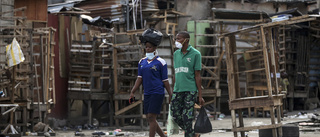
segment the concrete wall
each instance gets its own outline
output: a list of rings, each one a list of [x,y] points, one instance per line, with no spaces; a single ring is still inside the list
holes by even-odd
[[[289,3],[250,3],[244,3],[243,5],[239,2],[227,2],[225,3],[226,7],[224,8],[228,9],[239,10],[244,10],[249,11],[247,10],[263,11],[269,14],[274,14],[272,13],[280,12],[295,8],[299,8],[297,9],[303,14],[307,14],[307,12],[312,10],[316,8],[316,5],[306,5],[306,4],[301,2]]]
[[[13,10],[14,2],[14,0],[0,0],[0,12],[3,12]],[[0,60],[1,62],[6,60],[6,57],[4,53],[5,53],[5,46],[0,46],[0,53],[3,53],[1,54],[0,55]],[[12,26],[15,24],[13,23],[15,22],[11,21],[0,20],[0,26]],[[9,13],[5,14],[2,15],[0,16],[7,17],[13,16],[13,13]],[[0,69],[3,68],[4,68],[5,64],[0,64]],[[1,44],[5,42],[2,39],[0,42]],[[1,36],[2,34],[2,30],[0,30]],[[9,43],[4,43],[7,44]]]
[[[184,17],[180,18],[178,22],[179,24],[177,30],[178,31],[182,31],[187,30],[187,22],[190,20],[203,20],[209,18],[207,17],[212,17],[211,10],[211,4],[210,0],[177,0],[177,11],[179,11],[191,16],[192,17]]]
[[[14,0],[0,0],[0,12],[2,12],[9,11],[14,9]],[[8,21],[0,20],[0,26],[3,26],[14,25],[14,22],[12,21]],[[13,13],[8,13],[1,16],[8,17],[13,16]]]
[[[276,13],[276,6],[272,3],[258,3],[260,4],[253,3],[244,3],[243,5],[239,2],[226,2],[226,9],[240,10],[247,11],[251,10],[258,11],[263,11],[267,13]],[[287,10],[287,4],[280,4],[279,2],[278,7],[278,12],[284,11]]]
[[[316,6],[314,5],[305,5],[307,4],[301,2],[289,3],[270,3],[272,2],[266,3],[246,3],[242,4],[239,2],[230,2],[232,1],[224,2],[210,2],[210,0],[177,0],[177,4],[176,7],[177,11],[179,11],[185,13],[191,17],[180,17],[179,21],[178,22],[179,24],[176,30],[178,31],[182,31],[187,30],[187,22],[191,20],[200,20],[211,19],[212,15],[211,8],[222,8],[236,10],[240,10],[247,11],[251,10],[258,11],[263,11],[269,14],[271,14],[284,11],[295,8],[298,8],[299,11],[304,14],[307,14],[307,12],[312,10],[316,8]]]

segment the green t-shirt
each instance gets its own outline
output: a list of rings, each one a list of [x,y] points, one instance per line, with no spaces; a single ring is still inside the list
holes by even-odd
[[[174,52],[174,59],[175,79],[175,83],[173,92],[195,91],[197,91],[197,88],[195,78],[195,70],[201,70],[201,53],[190,45],[189,45],[187,49],[187,53],[185,54],[181,53],[181,48]]]

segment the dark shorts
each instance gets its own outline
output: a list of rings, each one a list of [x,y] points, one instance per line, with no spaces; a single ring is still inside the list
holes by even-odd
[[[156,114],[160,114],[161,109],[164,98],[164,94],[153,94],[149,95],[144,95],[144,105],[143,103],[144,109],[144,114],[152,113]]]

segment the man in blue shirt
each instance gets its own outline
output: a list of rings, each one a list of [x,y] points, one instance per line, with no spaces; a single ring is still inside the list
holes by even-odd
[[[144,114],[146,114],[149,125],[149,137],[154,137],[157,132],[161,137],[165,137],[165,135],[159,126],[156,120],[157,115],[160,114],[161,108],[164,98],[165,93],[164,86],[169,94],[169,102],[171,99],[172,93],[169,84],[167,70],[167,65],[164,59],[160,58],[157,53],[156,49],[159,43],[154,42],[154,40],[149,38],[155,38],[153,37],[149,37],[143,34],[144,38],[143,42],[146,47],[146,57],[140,60],[138,66],[138,76],[134,86],[131,91],[130,98],[134,98],[134,92],[138,89],[141,84],[143,84],[144,92]],[[151,30],[151,35],[162,35],[161,33],[155,30]],[[144,32],[150,31],[149,29]]]

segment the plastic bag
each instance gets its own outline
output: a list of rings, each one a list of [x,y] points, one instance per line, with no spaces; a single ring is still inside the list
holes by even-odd
[[[200,111],[195,124],[194,127],[194,131],[197,133],[207,133],[212,131],[212,126],[210,121],[207,115],[205,108],[202,106],[200,109]]]
[[[19,44],[16,39],[17,38],[14,38],[11,44],[6,46],[6,53],[7,63],[9,67],[11,67],[15,65],[17,65],[24,61],[25,59]]]
[[[142,34],[142,38],[141,36],[140,39],[141,43],[149,42],[156,46],[160,45],[162,38],[163,34],[161,32],[154,29],[149,29],[145,30]]]
[[[179,127],[178,125],[174,120],[171,114],[171,109],[170,109],[171,107],[169,103],[169,111],[168,118],[167,123],[168,121],[167,126],[167,135],[169,136],[175,134],[179,134]]]

